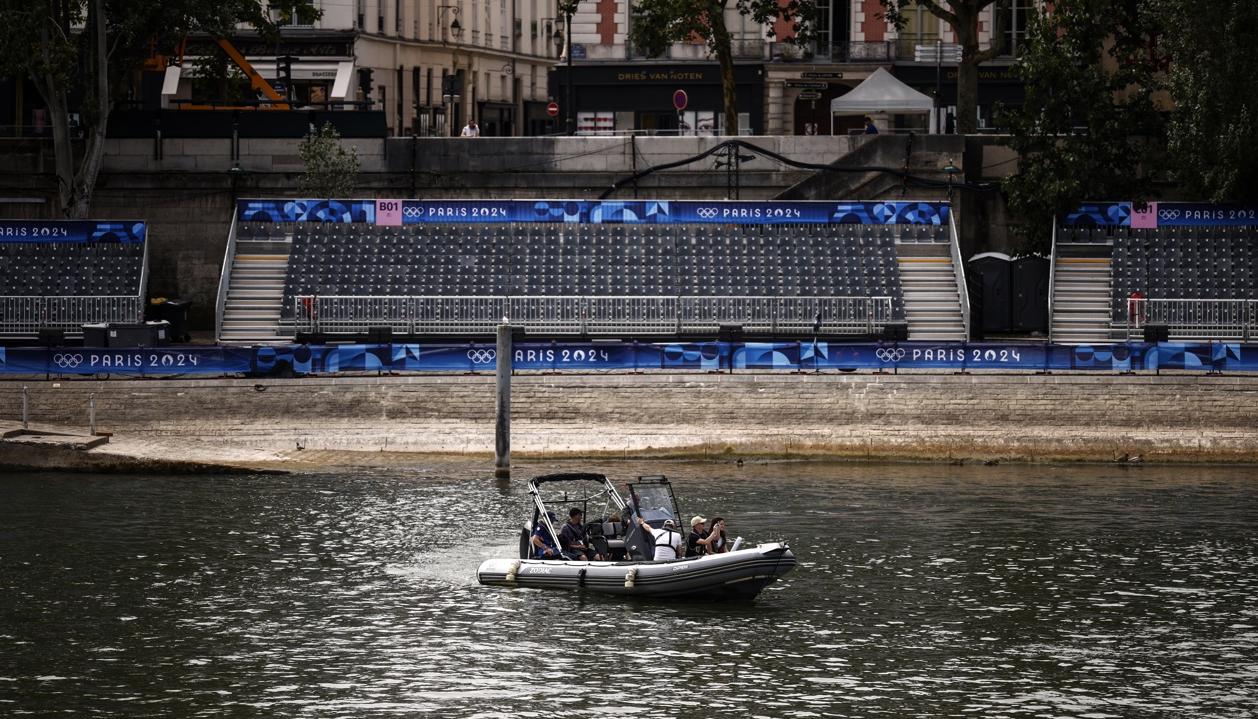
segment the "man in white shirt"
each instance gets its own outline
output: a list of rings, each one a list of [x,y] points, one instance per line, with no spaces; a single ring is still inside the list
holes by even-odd
[[[658,561],[663,561],[675,559],[682,557],[683,538],[680,532],[676,530],[674,521],[670,519],[665,520],[661,529],[654,529],[638,515],[637,524],[654,537],[654,553],[653,560]]]
[[[468,124],[462,129],[461,136],[464,137],[473,137],[471,138],[479,137],[479,129],[476,122],[473,120],[469,120]]]

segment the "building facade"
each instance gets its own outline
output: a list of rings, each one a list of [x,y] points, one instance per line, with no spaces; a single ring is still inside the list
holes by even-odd
[[[281,41],[268,45],[245,27],[232,39],[258,73],[284,89],[296,107],[356,107],[384,112],[389,135],[457,135],[468,120],[477,120],[482,135],[507,136],[545,133],[555,122],[546,116],[548,72],[562,50],[554,41],[557,26],[552,0],[312,0],[320,14],[295,13],[278,0],[271,0],[268,10],[281,27]],[[191,97],[192,83],[185,77],[167,103]]]
[[[930,122],[932,129],[945,130],[956,101],[956,35],[948,25],[922,8],[909,8],[903,29],[886,21],[880,0],[818,0],[817,39],[805,48],[783,41],[793,34],[788,22],[772,27],[755,23],[728,9],[726,23],[731,30],[741,131],[750,134],[830,134],[830,101],[850,91],[878,68],[886,68],[913,88],[939,98],[941,109]],[[719,70],[702,42],[675,43],[662,58],[646,58],[631,46],[629,0],[582,0],[572,21],[572,88],[578,132],[724,133]],[[996,103],[1019,104],[1022,89],[1009,69],[1026,32],[1027,19],[1041,0],[1011,0],[1002,44],[1003,56],[981,66],[979,93],[980,127],[992,125]],[[549,92],[564,105],[569,83],[566,54],[555,68]],[[987,48],[996,27],[993,6],[980,15],[980,43]],[[835,118],[835,132],[857,131],[862,125],[862,118]],[[688,105],[679,114],[672,100],[677,89],[687,93]],[[910,123],[907,119],[887,118],[890,123]]]

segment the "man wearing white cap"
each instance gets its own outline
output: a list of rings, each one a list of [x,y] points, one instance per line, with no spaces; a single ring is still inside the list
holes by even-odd
[[[650,533],[654,539],[654,561],[663,561],[682,558],[682,534],[676,530],[674,521],[670,519],[665,520],[661,529],[653,528],[639,516],[636,516],[637,522],[643,530]]]
[[[694,557],[701,556],[704,552],[706,548],[708,533],[705,524],[708,521],[702,515],[697,515],[691,519],[691,531],[687,537],[687,542],[686,557]]]

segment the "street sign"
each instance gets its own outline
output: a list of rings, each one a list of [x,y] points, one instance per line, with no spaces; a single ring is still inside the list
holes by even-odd
[[[688,103],[688,95],[684,90],[678,89],[673,94],[672,100],[675,109],[680,112],[685,109]]]
[[[549,117],[557,117],[559,114],[559,108],[558,104],[554,102],[550,102],[547,106],[546,111]]]
[[[814,90],[806,90],[799,93],[798,99],[803,100],[817,100],[821,98],[821,92]]]
[[[839,72],[818,72],[806,71],[800,73],[800,79],[843,79],[843,73]]]
[[[822,90],[826,89],[828,86],[828,82],[816,81],[788,80],[784,82],[786,87],[807,89]]]

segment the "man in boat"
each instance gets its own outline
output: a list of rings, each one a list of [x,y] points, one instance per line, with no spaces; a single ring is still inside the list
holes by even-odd
[[[553,538],[544,521],[539,517],[530,539],[534,558],[539,559],[558,559],[560,555]],[[553,525],[557,518],[553,512],[548,512],[547,515]]]
[[[707,519],[700,515],[697,515],[691,519],[691,531],[687,538],[686,557],[698,557],[705,553],[707,546],[709,533],[706,529],[706,525]]]
[[[583,521],[583,511],[579,508],[573,507],[570,511],[568,520],[561,529],[559,538],[562,549],[569,558],[581,561],[587,561],[591,558],[595,561],[600,561],[604,558],[588,547],[588,541]]]
[[[674,521],[670,519],[665,520],[661,529],[652,528],[641,516],[635,516],[638,525],[646,532],[654,537],[654,560],[657,561],[677,559],[683,557],[683,539],[681,533],[676,530]]]

